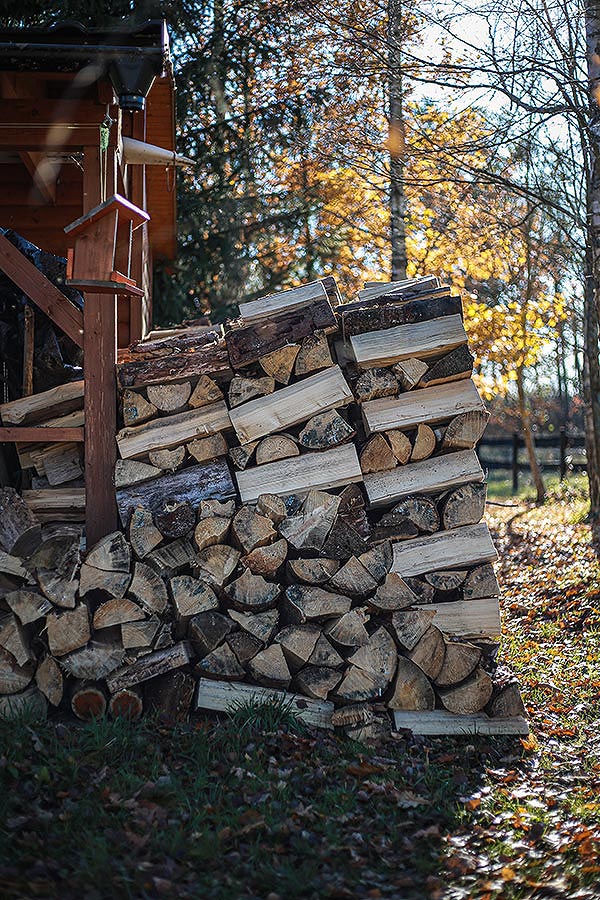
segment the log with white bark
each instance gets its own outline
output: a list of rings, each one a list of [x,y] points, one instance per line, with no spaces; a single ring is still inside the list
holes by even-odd
[[[425,494],[438,493],[471,482],[483,482],[484,474],[475,451],[465,450],[398,467],[393,470],[366,475],[364,481],[368,499],[371,507],[383,506],[414,494]]]
[[[518,716],[505,719],[494,719],[483,713],[464,715],[456,714],[443,710],[436,710],[429,712],[419,711],[415,712],[405,711],[394,711],[394,720],[396,729],[410,731],[415,734],[422,735],[518,735],[525,736],[529,734],[529,726],[525,718]]]

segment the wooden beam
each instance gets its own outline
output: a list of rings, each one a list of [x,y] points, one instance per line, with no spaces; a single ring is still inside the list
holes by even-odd
[[[19,155],[32,178],[35,185],[44,199],[44,202],[54,205],[56,201],[57,185],[57,174],[60,164],[49,160],[47,156],[43,152],[27,151],[21,151]]]
[[[382,398],[363,403],[361,410],[366,430],[368,434],[397,429],[408,430],[416,427],[420,424],[434,425],[449,420],[462,413],[473,411],[485,411],[485,406],[472,379],[465,380],[448,383],[434,387],[415,390],[403,394],[396,398]]]
[[[84,429],[80,427],[20,427],[0,426],[0,442],[41,443],[68,443],[75,442],[79,443],[84,441]]]
[[[525,735],[529,734],[529,726],[525,717],[491,718],[484,713],[480,713],[472,715],[457,715],[444,710],[426,711],[394,711],[395,730],[407,730],[419,735]]]
[[[408,358],[425,359],[447,353],[461,344],[467,342],[467,337],[461,317],[457,314],[438,318],[352,336],[350,341],[357,364],[364,368],[390,365]]]
[[[365,488],[371,508],[387,505],[414,494],[427,494],[440,492],[471,482],[484,482],[484,474],[475,451],[465,450],[431,458],[385,471],[364,475]]]
[[[0,205],[0,220],[4,227],[9,227],[20,233],[29,233],[34,229],[55,229],[61,232],[68,223],[81,214],[81,205],[69,206],[58,206],[54,205],[34,206],[28,204],[19,207]]]
[[[53,128],[73,128],[81,126],[94,126],[98,129],[105,115],[106,106],[92,101],[39,98],[19,98],[15,97],[10,99],[2,98],[2,118],[3,124],[40,127]]]
[[[362,473],[354,444],[348,444],[337,448],[320,452],[315,452],[266,464],[247,470],[235,473],[241,497],[243,502],[251,502],[263,493],[271,493],[281,495],[307,492],[312,489],[321,489],[326,490],[362,480]]]
[[[83,347],[83,315],[80,310],[15,247],[5,236],[0,234],[0,269],[79,347]]]
[[[332,702],[310,699],[303,696],[243,683],[213,681],[205,678],[199,678],[196,708],[227,712],[235,708],[240,702],[261,704],[270,703],[288,705],[298,716],[310,725],[329,729],[333,727],[331,722],[334,706]]]
[[[487,524],[481,523],[412,539],[393,544],[393,559],[391,570],[404,578],[450,568],[473,566],[481,563],[495,561],[498,557]]]
[[[56,151],[67,149],[80,149],[99,143],[99,126],[61,124],[57,126],[35,125],[28,127],[8,123],[0,125],[0,149],[27,150],[43,152]],[[114,147],[113,129],[109,140]]]

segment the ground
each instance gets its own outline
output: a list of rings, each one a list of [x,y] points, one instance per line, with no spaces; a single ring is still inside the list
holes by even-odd
[[[505,496],[489,507],[489,520],[499,542],[504,621],[502,657],[518,673],[532,726],[531,738],[397,738],[374,750],[328,734],[302,730],[285,709],[241,710],[224,722],[204,718],[174,730],[146,720],[140,726],[102,721],[73,729],[63,724],[14,723],[0,728],[0,897],[5,898],[206,898],[210,900],[314,898],[359,898],[516,900],[526,898],[600,899],[600,577],[581,493],[567,488],[541,510]]]

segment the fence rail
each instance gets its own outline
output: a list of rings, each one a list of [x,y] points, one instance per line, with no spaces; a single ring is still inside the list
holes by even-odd
[[[543,470],[558,471],[562,482],[569,473],[586,470],[585,441],[584,432],[571,432],[561,428],[555,432],[535,433],[534,439],[540,465]],[[509,437],[484,437],[478,445],[480,461],[483,469],[511,471],[513,491],[517,493],[519,486],[519,476],[521,472],[529,472],[530,468],[525,449],[525,442],[522,434],[515,432]]]

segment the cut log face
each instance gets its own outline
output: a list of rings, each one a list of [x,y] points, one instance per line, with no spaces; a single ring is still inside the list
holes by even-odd
[[[384,581],[391,567],[393,558],[392,548],[389,542],[385,541],[362,554],[359,558],[360,563],[364,566],[376,582],[380,583]]]
[[[355,703],[374,699],[381,696],[382,688],[382,679],[373,673],[352,665],[348,667],[341,683],[339,684],[334,693],[335,698],[342,702]]]
[[[116,488],[120,488],[150,480],[163,474],[161,468],[135,460],[117,460],[115,465],[114,482]]]
[[[487,484],[470,484],[462,486],[451,492],[444,500],[442,506],[442,521],[444,529],[451,529],[479,523],[484,516],[487,493]]]
[[[227,540],[231,519],[219,516],[207,518],[201,518],[195,529],[194,536],[194,540],[198,550],[202,550],[213,545],[222,544]]]
[[[252,678],[259,684],[275,688],[286,690],[291,680],[291,675],[281,645],[274,643],[258,653],[248,664],[248,670]]]
[[[98,684],[93,685],[81,685],[74,690],[71,697],[71,709],[75,716],[84,721],[90,721],[100,719],[106,714],[107,708],[107,698],[106,693],[102,686]]]
[[[23,692],[4,697],[0,697],[0,720],[10,720],[19,717],[25,717],[28,721],[35,720],[45,721],[47,715],[47,703],[42,693],[34,686],[30,686]]]
[[[259,442],[256,440],[229,449],[229,455],[236,469],[240,470],[244,470],[247,466],[251,459],[255,449]]]
[[[239,680],[245,676],[245,671],[231,648],[227,643],[223,643],[212,651],[198,662],[196,666],[197,673],[205,677],[229,681]]]
[[[229,407],[233,408],[253,399],[259,397],[265,396],[273,393],[275,389],[275,381],[273,377],[251,378],[247,378],[236,375],[232,380],[229,387],[228,397]]]
[[[257,466],[263,464],[300,455],[298,447],[296,443],[292,438],[285,435],[274,435],[263,438],[256,449],[255,457]]]
[[[30,455],[39,476],[45,476],[47,483],[51,486],[58,486],[75,480],[83,475],[80,445],[76,443],[56,443],[37,448],[31,448]]]
[[[170,591],[178,616],[185,618],[218,609],[218,600],[212,588],[198,579],[185,575],[173,577],[169,583]]]
[[[328,584],[337,591],[353,597],[364,598],[377,589],[377,582],[369,572],[354,555],[335,573]]]
[[[487,410],[482,409],[462,413],[452,419],[445,431],[441,448],[454,450],[465,449],[474,449],[481,438],[489,421],[490,415]]]
[[[124,597],[123,599],[112,599],[101,604],[96,610],[93,617],[93,629],[101,629],[110,627],[128,622],[143,620],[145,617],[143,610],[135,603]]]
[[[221,502],[218,500],[202,500],[200,504],[199,517],[200,520],[212,517],[218,517],[231,519],[236,511],[236,505],[235,500]]]
[[[415,577],[406,576],[404,579],[407,584],[415,595],[417,604],[429,604],[433,602],[436,590],[423,579]]]
[[[317,587],[301,585],[291,585],[286,589],[284,606],[289,619],[292,623],[303,624],[308,621],[325,621],[329,618],[340,616],[349,611],[351,607],[351,600],[345,596],[327,591]]]
[[[188,403],[191,408],[198,409],[223,399],[223,394],[220,388],[214,380],[209,375],[201,375],[189,399]]]
[[[227,545],[218,544],[209,547],[199,552],[196,561],[200,577],[213,586],[220,588],[228,581],[235,570],[240,557],[240,552]]]
[[[373,597],[369,599],[368,605],[378,612],[393,612],[407,608],[417,602],[417,598],[406,582],[396,573],[389,573],[386,577],[384,582],[377,589]]]
[[[159,410],[164,413],[173,413],[181,410],[187,405],[191,392],[191,386],[190,382],[186,381],[181,383],[173,383],[153,385],[149,385],[147,389],[148,400]]]
[[[245,668],[251,659],[264,648],[263,642],[247,632],[239,631],[231,635],[227,639],[227,643],[235,655],[241,666]]]
[[[187,444],[187,449],[189,453],[196,461],[200,463],[214,459],[228,454],[229,449],[226,441],[222,434],[217,434],[195,440]]]
[[[393,527],[407,519],[413,523],[419,531],[428,534],[438,531],[440,527],[440,517],[435,503],[431,498],[420,496],[406,498],[395,505],[392,510],[382,517],[379,524],[383,527]]]
[[[288,568],[292,579],[311,585],[317,585],[322,584],[329,580],[339,567],[340,563],[334,559],[321,559],[300,559],[288,561]]]
[[[467,603],[462,600],[456,601],[445,601],[432,604],[430,608],[437,612],[436,624],[445,634],[459,636],[476,638],[487,637],[498,637],[501,632],[501,625],[499,603],[497,598],[471,600]]]
[[[209,611],[195,615],[190,621],[188,629],[189,638],[196,655],[203,657],[215,650],[236,627],[232,620],[218,612]]]
[[[370,724],[374,720],[374,715],[372,707],[364,702],[360,704],[352,705],[342,707],[335,710],[332,716],[332,725],[335,727],[341,727]]]
[[[417,385],[421,381],[428,371],[428,365],[424,361],[414,358],[409,358],[394,365],[393,371],[398,380],[405,391],[409,391]]]
[[[397,672],[393,695],[386,705],[393,710],[433,710],[435,706],[435,693],[429,680],[420,667],[407,658],[399,656]]]
[[[413,609],[393,613],[391,624],[392,630],[398,643],[406,650],[412,650],[419,642],[431,625],[437,611],[429,609]]]
[[[13,488],[5,487],[0,489],[0,547],[10,554],[23,557],[31,555],[41,542],[41,529],[39,521],[23,499]]]
[[[304,376],[308,374],[332,366],[333,362],[329,348],[327,337],[324,331],[317,330],[303,339],[295,363],[295,374],[300,377]]]
[[[155,523],[161,533],[164,537],[173,539],[180,538],[191,532],[194,527],[196,518],[195,513],[191,505],[186,501],[178,501],[168,502],[163,503],[162,507],[155,515]]]
[[[86,646],[66,656],[61,659],[61,666],[68,674],[77,679],[84,680],[100,680],[105,678],[114,671],[122,664],[124,655],[123,647],[111,640],[93,640]]]
[[[187,536],[173,541],[155,550],[146,557],[146,561],[156,570],[162,574],[169,577],[179,571],[190,566],[194,567],[198,565],[198,557],[195,553],[193,544]]]
[[[10,592],[4,597],[6,603],[22,625],[27,625],[39,620],[52,610],[52,604],[47,598],[39,594],[23,589]]]
[[[265,374],[275,379],[278,383],[288,385],[300,347],[298,344],[289,344],[263,356],[259,359],[259,363]]]
[[[258,547],[268,545],[276,539],[277,534],[270,519],[257,513],[248,506],[243,506],[233,518],[232,532],[237,542],[246,554]]]
[[[127,427],[138,425],[154,417],[159,413],[155,405],[149,402],[139,393],[129,390],[125,390],[123,394],[123,403],[122,408],[124,424]]]
[[[354,429],[334,409],[315,415],[309,420],[299,434],[298,440],[301,445],[310,450],[325,450],[347,442],[355,433]]]
[[[13,556],[0,550],[0,573],[2,573],[25,579],[28,578],[29,573],[23,566],[23,560],[19,557]]]
[[[411,462],[416,462],[427,459],[434,453],[436,446],[436,437],[432,428],[424,424],[419,424],[411,455]]]
[[[143,702],[140,693],[132,688],[128,688],[113,694],[110,698],[108,708],[109,714],[114,718],[121,718],[130,721],[136,721],[140,719],[143,713]]]
[[[0,646],[0,695],[9,695],[18,693],[26,689],[32,680],[34,672],[34,667],[33,662],[28,662],[23,665],[19,665],[11,654]]]
[[[387,629],[381,626],[369,637],[368,641],[354,652],[348,659],[349,663],[377,677],[380,681],[382,692],[386,689],[396,672],[397,658],[397,649],[394,641]]]
[[[285,562],[287,555],[287,543],[284,539],[280,539],[272,544],[264,547],[258,547],[249,554],[242,557],[240,561],[242,565],[249,569],[252,574],[257,575],[274,578],[281,567]]]
[[[451,570],[447,571],[441,571],[430,573],[425,575],[425,580],[437,590],[444,592],[449,592],[457,590],[463,583],[467,575],[467,570]]]
[[[493,692],[492,678],[483,669],[478,668],[467,680],[457,685],[438,689],[438,694],[445,709],[455,714],[466,715],[481,711],[490,700]]]
[[[18,665],[24,666],[33,658],[28,637],[26,632],[14,615],[9,614],[4,616],[0,620],[0,648],[3,648],[14,657]]]
[[[37,576],[38,584],[46,597],[56,606],[63,608],[71,609],[75,607],[77,591],[83,596],[85,592],[95,589],[105,590],[102,586],[106,583],[106,592],[111,593],[111,587],[115,585],[118,594],[123,585],[127,585],[129,578],[122,573],[108,573],[83,566],[81,571],[86,577],[83,583],[83,589],[76,579],[67,580],[54,571],[44,570],[37,570]]]
[[[371,527],[367,517],[365,497],[359,484],[350,484],[344,488],[340,494],[340,505],[338,511],[338,521],[350,526],[357,531],[362,538],[368,538],[371,531]]]
[[[500,589],[492,565],[488,563],[474,568],[468,575],[463,585],[463,596],[465,600],[473,600],[500,596]]]
[[[377,433],[366,443],[360,455],[360,463],[361,469],[364,474],[385,471],[392,469],[397,465],[397,460],[384,436]]]
[[[160,576],[150,566],[137,561],[134,565],[134,574],[129,589],[129,594],[143,606],[149,613],[160,613],[164,611],[168,602],[166,585]]]
[[[133,664],[111,674],[106,680],[109,691],[113,693],[151,679],[157,676],[189,664],[190,660],[190,654],[188,646],[184,641],[170,647],[153,652],[142,657]]]
[[[136,622],[123,623],[121,627],[121,640],[124,649],[143,648],[151,647],[159,629],[160,625],[159,619],[153,616],[150,618]]]
[[[493,695],[487,707],[488,714],[494,718],[508,718],[520,716],[526,716],[526,712],[517,681],[513,681],[502,686],[499,690],[495,690]]]
[[[386,437],[393,453],[397,461],[400,465],[404,465],[410,460],[413,450],[412,445],[408,437],[403,432],[396,430],[390,430],[385,432]]]
[[[256,506],[256,510],[259,514],[268,517],[276,526],[285,519],[287,514],[285,503],[281,497],[275,494],[264,493],[258,496]]]
[[[85,604],[81,604],[74,609],[65,611],[59,614],[49,614],[46,619],[48,645],[52,656],[63,656],[86,645],[90,638],[90,630],[88,609]]]
[[[365,370],[358,379],[354,387],[354,394],[358,402],[362,403],[370,400],[393,396],[397,396],[399,388],[398,381],[393,372],[387,369],[376,368]]]
[[[349,559],[352,555],[359,556],[367,550],[369,546],[366,541],[357,530],[357,529],[343,521],[338,517],[338,519],[332,528],[320,552],[320,556],[326,558],[333,558],[341,560]]]
[[[432,680],[435,680],[441,671],[444,662],[445,652],[445,641],[442,633],[436,626],[431,625],[424,634],[417,644],[411,649],[406,651],[406,656],[422,669],[425,674]]]
[[[482,657],[481,650],[472,644],[446,641],[446,650],[442,667],[435,680],[435,686],[440,687],[446,687],[458,684],[470,676],[481,662]]]
[[[308,661],[310,665],[335,669],[342,668],[346,663],[324,634],[320,634],[314,649]]]
[[[282,648],[289,667],[293,672],[307,664],[322,633],[318,626],[310,624],[287,626],[278,633],[275,640]]]
[[[151,451],[149,457],[151,464],[162,471],[169,471],[174,472],[182,466],[186,456],[186,449],[185,444],[171,449],[162,449]]]
[[[52,656],[46,656],[38,666],[35,676],[36,684],[41,693],[45,696],[49,703],[54,706],[58,706],[62,701],[64,689],[62,673],[58,665]]]
[[[284,519],[279,525],[279,534],[285,538],[292,547],[300,552],[308,550],[320,550],[324,543],[335,521],[340,502],[340,498],[322,491],[310,491],[302,507],[302,512],[298,515]]]
[[[297,689],[306,696],[316,699],[326,700],[330,692],[334,690],[339,683],[342,677],[341,673],[330,668],[310,665],[300,671],[296,676],[294,682]]]
[[[325,632],[326,636],[337,646],[343,650],[354,649],[362,646],[368,642],[369,636],[364,624],[368,619],[368,615],[363,609],[355,608],[342,615],[335,621],[331,623],[326,627]]]
[[[279,625],[279,612],[275,609],[256,614],[239,612],[232,609],[228,611],[229,617],[238,624],[241,629],[255,636],[265,644],[268,644],[272,639]]]
[[[252,611],[259,612],[274,608],[281,592],[279,585],[268,582],[260,575],[253,575],[247,568],[239,578],[224,588],[224,595],[235,608],[243,612],[248,612]]]

